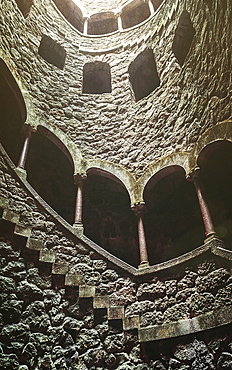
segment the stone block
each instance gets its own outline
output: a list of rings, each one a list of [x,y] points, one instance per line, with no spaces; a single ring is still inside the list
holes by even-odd
[[[131,330],[136,329],[140,327],[140,317],[138,316],[135,316],[133,317],[124,318],[123,321],[123,330]]]
[[[68,286],[80,286],[83,282],[83,275],[81,274],[67,274],[65,277],[65,285]]]
[[[79,298],[87,298],[94,297],[95,295],[95,286],[85,285],[81,285],[79,288]]]
[[[52,267],[52,274],[65,275],[68,273],[69,268],[68,264],[60,263],[54,263]]]
[[[40,253],[39,260],[40,262],[53,263],[55,262],[56,255],[55,252],[43,250],[41,250]]]
[[[108,318],[109,320],[122,319],[124,318],[124,306],[111,306],[108,310]]]
[[[24,225],[15,225],[14,234],[19,235],[24,237],[28,237],[29,238],[31,234],[31,228],[23,226]]]
[[[26,246],[26,248],[33,250],[37,250],[38,251],[42,250],[44,246],[42,241],[38,239],[29,238],[27,241]]]
[[[3,208],[4,209],[8,207],[9,201],[8,199],[0,197],[0,208]]]
[[[76,236],[83,235],[84,231],[84,228],[82,224],[74,224],[73,227],[73,232]]]
[[[19,222],[20,215],[12,211],[5,209],[4,209],[2,217],[2,219],[9,221],[16,224]]]
[[[26,170],[19,167],[18,166],[15,170],[15,171],[20,178],[24,180],[26,180],[27,176],[27,172]]]
[[[95,298],[94,296],[93,303],[93,307],[94,309],[109,308],[110,304],[110,301],[109,296],[96,296]]]

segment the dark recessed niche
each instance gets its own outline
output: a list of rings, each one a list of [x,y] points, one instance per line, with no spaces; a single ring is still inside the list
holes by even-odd
[[[88,22],[88,34],[93,35],[97,35],[110,33],[115,31],[118,29],[118,25],[117,20],[114,13],[112,12],[104,12],[96,14],[95,14],[91,16]]]
[[[190,49],[194,35],[195,35],[195,31],[191,21],[189,13],[185,10],[184,10],[180,17],[180,19],[176,30],[174,39],[173,44],[173,51],[178,61],[181,66],[183,65],[186,57]]]
[[[49,37],[44,35],[42,38],[39,48],[38,52],[41,57],[49,63],[52,64],[60,69],[63,69],[64,67],[66,56],[66,52],[64,48],[52,39]]]
[[[122,21],[122,25],[124,29],[132,27],[138,24],[139,24],[145,20],[150,17],[150,12],[149,7],[147,2],[141,2],[140,0],[136,0],[125,6],[122,10],[122,16],[121,14]]]
[[[129,76],[130,80],[135,96],[136,101],[137,101],[148,95],[155,89],[160,85],[160,81],[158,75],[154,58],[153,52],[151,49],[147,49],[139,54],[135,59],[129,66]]]
[[[94,94],[111,93],[111,78],[110,67],[107,63],[103,62],[92,62],[84,65],[83,72],[83,93],[90,94]]]
[[[53,0],[55,4],[59,10],[72,26],[76,28],[78,31],[83,32],[83,26],[84,22],[83,19],[83,15],[81,11],[77,5],[72,1],[68,0]]]
[[[33,5],[33,1],[31,0],[16,0],[16,2],[18,6],[19,10],[20,10],[24,17],[25,18],[27,17],[30,11],[31,6]]]

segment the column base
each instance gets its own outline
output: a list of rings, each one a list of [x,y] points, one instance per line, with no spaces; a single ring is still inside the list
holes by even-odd
[[[143,261],[143,263],[142,261],[138,267],[138,269],[141,269],[150,267],[149,262],[147,261]]]
[[[24,169],[20,167],[17,167],[15,170],[19,177],[23,179],[24,180],[26,180],[27,176],[27,171]]]
[[[73,224],[73,230],[74,234],[78,236],[79,235],[83,235],[84,231],[84,227],[82,223],[75,223],[77,224]]]
[[[216,239],[220,240],[220,238],[215,234],[217,233],[213,233],[209,235],[208,235],[204,241],[204,244],[216,238]]]

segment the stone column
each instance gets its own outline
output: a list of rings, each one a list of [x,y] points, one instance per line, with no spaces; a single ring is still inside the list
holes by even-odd
[[[117,18],[118,24],[118,30],[122,30],[123,29],[122,25],[121,12],[120,11],[115,14]]]
[[[82,207],[83,189],[83,180],[86,179],[87,175],[86,173],[82,173],[80,174],[75,174],[74,177],[74,181],[76,185],[77,183],[77,194],[76,199],[75,216],[74,227],[82,227]]]
[[[137,217],[138,227],[139,248],[140,256],[140,265],[138,266],[139,270],[141,268],[149,267],[148,255],[147,250],[146,240],[144,226],[143,217],[144,219],[144,213],[146,212],[146,208],[145,204],[137,204],[133,206],[132,205],[132,209],[135,213]]]
[[[152,0],[148,0],[148,4],[151,16],[154,12],[155,12],[155,10],[152,2],[150,1]]]
[[[198,199],[205,228],[206,239],[207,238],[216,234],[209,209],[206,201],[205,198],[202,185],[200,179],[200,168],[196,167],[186,178],[194,183]]]
[[[83,18],[84,20],[83,34],[86,35],[88,34],[88,21],[89,17],[87,16]]]
[[[18,164],[18,167],[22,169],[25,169],[25,165],[27,157],[27,153],[28,153],[29,146],[32,130],[32,129],[29,125],[25,125],[23,128],[24,138],[23,148],[22,149]]]

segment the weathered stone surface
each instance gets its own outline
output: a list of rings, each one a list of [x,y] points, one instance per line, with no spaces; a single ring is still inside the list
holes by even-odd
[[[189,307],[184,303],[179,303],[181,304],[177,304],[172,307],[167,309],[164,313],[163,315],[164,321],[165,322],[177,321],[183,319],[187,319],[189,316]]]
[[[183,290],[187,288],[192,288],[194,286],[196,278],[197,278],[197,274],[195,272],[191,271],[187,271],[185,276],[178,282],[178,290]]]
[[[210,291],[214,291],[214,290],[223,286],[226,282],[230,276],[229,272],[223,268],[221,268],[214,271],[203,277],[198,277],[196,280],[196,288],[198,292]]]
[[[141,315],[141,319],[140,324],[141,322],[141,327],[144,327],[152,325],[161,325],[163,322],[163,316],[162,312],[158,311],[159,312],[153,311],[155,312],[147,312]]]
[[[228,352],[223,352],[219,358],[217,364],[217,365],[219,369],[223,369],[228,370],[232,368],[232,354]]]
[[[157,281],[157,282],[152,284],[148,284],[146,283],[139,286],[137,293],[137,297],[141,302],[141,300],[150,299],[152,300],[156,298],[159,298],[165,295],[165,285],[163,282]]]
[[[154,310],[155,308],[155,306],[153,302],[146,300],[147,301],[137,302],[136,302],[132,304],[127,307],[125,313],[125,317],[136,316],[134,315],[139,315],[145,312],[150,312]]]
[[[42,300],[43,298],[43,292],[34,284],[29,283],[26,281],[21,281],[17,288],[17,293],[18,297],[23,299],[24,300],[29,301],[38,300]]]
[[[232,284],[229,284],[229,285],[223,288],[219,289],[215,297],[215,308],[218,308],[227,305],[231,305],[232,298]]]
[[[51,324],[50,319],[47,313],[46,314],[44,303],[40,301],[36,301],[32,303],[31,303],[23,313],[21,319],[22,322],[30,326],[32,332],[45,332]]]
[[[123,346],[125,341],[124,334],[114,334],[116,335],[111,335],[107,336],[104,342],[104,346],[107,352],[110,353],[115,353],[122,350]]]
[[[15,341],[19,342],[24,343],[27,341],[30,334],[30,326],[23,323],[19,323],[17,324],[11,324],[7,325],[3,328],[1,332],[1,336],[2,340],[4,340],[5,343],[10,343]]]
[[[205,293],[199,294],[195,294],[191,296],[191,301],[189,305],[190,310],[192,311],[194,315],[198,315],[203,313],[211,311],[214,307],[215,301],[215,299],[213,295],[209,293]]]
[[[82,352],[93,347],[93,348],[99,346],[100,344],[100,338],[98,332],[94,329],[81,329],[78,336],[76,343],[78,348],[79,348],[80,352]]]
[[[166,292],[167,296],[174,296],[176,294],[177,290],[177,280],[169,280],[165,281]]]

